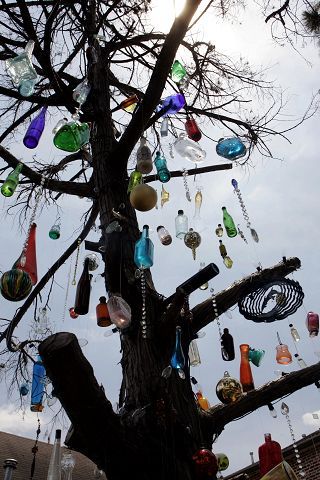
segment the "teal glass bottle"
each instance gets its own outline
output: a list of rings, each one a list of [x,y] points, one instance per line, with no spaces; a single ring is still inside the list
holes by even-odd
[[[19,163],[15,169],[10,173],[3,184],[1,188],[1,193],[6,197],[11,197],[15,191],[18,185],[19,181],[19,176],[23,167],[23,163]]]
[[[134,262],[138,268],[146,269],[151,268],[153,264],[154,246],[152,241],[149,237],[149,226],[144,224],[142,233],[140,239],[135,243]]]
[[[160,151],[156,152],[156,157],[154,161],[154,162],[159,180],[163,183],[165,183],[169,181],[171,177],[170,172],[167,167],[167,163],[165,157],[160,155]]]
[[[227,211],[226,207],[222,207],[223,215],[223,221],[227,235],[227,236],[231,238],[236,236],[237,234],[237,229],[231,216]]]
[[[175,346],[173,354],[171,358],[171,364],[172,368],[179,370],[180,368],[182,371],[185,366],[185,359],[181,343],[181,327],[177,325],[176,330],[176,337]]]
[[[65,151],[70,152],[77,152],[83,146],[89,142],[90,135],[90,131],[88,123],[82,123],[78,121],[72,121],[62,126],[55,134],[53,141],[54,145],[58,148]]]

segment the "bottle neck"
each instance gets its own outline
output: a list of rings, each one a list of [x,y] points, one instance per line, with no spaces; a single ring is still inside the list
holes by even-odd
[[[271,440],[271,435],[270,433],[266,433],[265,435],[264,433],[265,442],[271,442],[272,438]]]
[[[149,238],[149,227],[145,226],[143,228],[142,237],[145,238]]]

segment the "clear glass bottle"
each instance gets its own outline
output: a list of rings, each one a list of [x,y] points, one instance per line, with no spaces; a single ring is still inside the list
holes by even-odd
[[[23,143],[28,149],[33,149],[37,147],[42,134],[45,127],[45,120],[47,108],[46,106],[41,109],[40,113],[39,113],[31,122],[23,139]]]
[[[227,211],[226,207],[222,207],[223,215],[223,221],[226,232],[228,236],[228,237],[232,238],[236,236],[237,234],[237,229],[234,222],[232,217],[231,216]]]
[[[196,164],[203,162],[206,157],[206,153],[197,143],[186,136],[185,134],[181,133],[178,138],[173,144],[175,149],[179,155]]]
[[[50,460],[47,477],[47,480],[61,480],[61,430],[57,428],[55,436],[55,439],[51,455]]]
[[[116,325],[120,329],[125,329],[130,325],[131,321],[131,308],[127,302],[119,295],[113,294],[115,295],[110,296],[107,303],[107,306],[112,323]]]
[[[81,106],[85,103],[88,96],[90,92],[91,88],[90,83],[89,85],[88,79],[85,78],[73,91],[73,99]]]
[[[157,229],[158,236],[162,244],[166,246],[171,244],[172,242],[172,238],[170,234],[167,229],[163,226],[158,226]]]
[[[31,403],[30,410],[34,412],[41,412],[43,409],[42,401],[43,399],[45,384],[46,371],[40,356],[38,356],[36,361],[33,366],[32,382],[31,393]]]
[[[61,462],[62,480],[72,480],[72,472],[74,468],[75,464],[75,460],[71,452],[70,451],[68,452],[64,452],[62,456]]]
[[[152,154],[150,149],[147,144],[147,141],[145,137],[141,137],[140,140],[140,145],[137,151],[137,163],[136,167],[137,171],[138,171],[143,174],[148,174],[152,171],[153,167],[152,158]]]
[[[247,392],[252,390],[255,388],[251,369],[249,361],[249,345],[247,344],[241,344],[240,347],[241,358],[240,369],[240,382],[242,386],[243,390],[243,392]]]
[[[178,210],[178,214],[175,219],[175,223],[176,235],[177,238],[184,239],[185,236],[188,232],[188,217],[185,215],[183,210]]]
[[[196,340],[195,339],[191,341],[189,345],[189,357],[190,365],[193,366],[197,366],[201,364],[201,360],[199,351]]]
[[[295,356],[293,357],[295,357],[300,368],[302,369],[307,367],[307,365],[303,358],[297,353],[293,355]]]
[[[160,131],[161,137],[169,136],[168,135],[168,129],[169,131],[168,124],[168,117],[163,117],[163,119],[161,123]]]
[[[294,324],[289,324],[291,334],[294,341],[296,342],[300,341],[300,336],[297,330],[293,325]]]
[[[153,262],[154,246],[152,241],[149,237],[149,226],[144,224],[142,233],[140,239],[135,243],[134,262],[138,268],[147,269],[153,266]]]
[[[5,62],[6,69],[12,80],[15,86],[18,87],[21,83],[29,80],[33,81],[37,81],[37,74],[32,64],[31,58],[35,43],[32,39],[27,44],[23,53],[18,55],[13,58],[7,59]]]
[[[224,265],[229,269],[232,268],[233,264],[233,260],[227,255],[223,258]]]
[[[156,157],[154,161],[154,162],[157,172],[158,177],[161,182],[164,183],[168,182],[170,180],[171,176],[170,172],[167,167],[167,163],[165,157],[161,155],[159,151],[156,152]]]
[[[223,228],[221,224],[218,224],[218,225],[215,231],[216,235],[221,238],[223,235]]]
[[[8,176],[3,184],[1,188],[1,193],[6,197],[11,197],[15,191],[19,183],[19,176],[21,172],[23,167],[23,163],[19,163],[16,167]]]

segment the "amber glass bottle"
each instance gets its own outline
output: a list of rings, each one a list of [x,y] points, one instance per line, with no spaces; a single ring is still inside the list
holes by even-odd
[[[106,327],[110,326],[112,322],[111,322],[106,302],[106,297],[102,295],[99,299],[100,303],[97,305],[96,309],[97,325],[101,327]]]
[[[254,385],[253,378],[249,361],[249,345],[247,344],[241,344],[240,347],[241,358],[240,369],[240,381],[242,385],[243,391],[243,392],[247,392],[252,390],[255,388]]]

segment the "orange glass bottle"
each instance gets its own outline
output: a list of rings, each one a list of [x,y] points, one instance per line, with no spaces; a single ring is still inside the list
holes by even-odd
[[[196,395],[199,406],[204,410],[209,410],[210,406],[210,404],[207,398],[202,394],[201,390],[200,390],[196,392]]]
[[[97,305],[96,309],[97,325],[101,327],[106,327],[110,326],[112,322],[111,322],[106,302],[106,297],[102,296],[99,299],[100,303]]]
[[[240,381],[242,385],[243,389],[243,392],[247,392],[252,390],[255,388],[254,385],[253,378],[249,361],[249,345],[247,344],[241,344],[240,347],[241,358],[240,369]]]

